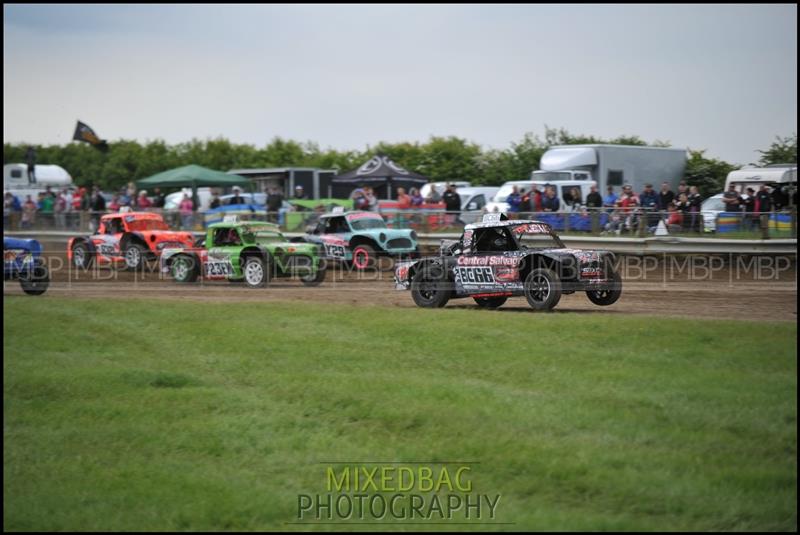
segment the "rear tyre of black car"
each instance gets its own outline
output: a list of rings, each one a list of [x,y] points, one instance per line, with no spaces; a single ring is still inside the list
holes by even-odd
[[[22,290],[27,294],[32,295],[42,295],[48,288],[50,279],[47,267],[43,265],[40,265],[33,268],[30,272],[20,275],[20,282]]]
[[[474,298],[477,305],[482,308],[489,309],[495,309],[501,306],[506,303],[508,297],[484,297],[482,298]]]
[[[525,279],[524,286],[524,294],[529,304],[533,309],[549,311],[557,305],[561,297],[561,281],[557,274],[552,270],[545,268],[538,268],[532,270]]]
[[[592,303],[601,306],[608,306],[613,304],[620,298],[622,291],[622,284],[621,277],[618,273],[614,272],[610,278],[611,280],[610,284],[605,288],[600,290],[590,290],[586,291],[587,296]]]
[[[450,291],[447,277],[444,269],[440,264],[432,263],[423,266],[416,272],[412,279],[411,286],[411,294],[414,301],[417,306],[425,308],[440,308],[446,305],[450,297]]]

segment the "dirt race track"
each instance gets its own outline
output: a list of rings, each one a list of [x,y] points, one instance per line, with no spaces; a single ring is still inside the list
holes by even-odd
[[[594,306],[582,291],[563,296],[555,311],[612,314],[640,314],[678,317],[782,321],[796,321],[797,303],[797,271],[795,262],[732,260],[715,264],[704,259],[690,263],[666,259],[648,264],[638,257],[622,265],[623,293],[618,302],[608,307]],[[298,301],[323,303],[332,306],[379,306],[402,308],[415,307],[408,291],[395,291],[390,270],[366,274],[352,273],[335,266],[320,287],[306,287],[297,279],[277,279],[268,288],[256,289],[224,281],[179,285],[155,271],[137,273],[101,268],[82,272],[70,268],[63,253],[45,255],[51,268],[51,284],[43,298],[98,299],[184,299],[215,302],[287,302]],[[532,312],[523,297],[510,299],[499,311]],[[17,281],[6,281],[3,295],[24,295]],[[478,309],[471,299],[450,300],[449,307]]]

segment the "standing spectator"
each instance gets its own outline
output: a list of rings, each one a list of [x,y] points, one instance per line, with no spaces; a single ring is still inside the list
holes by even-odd
[[[12,225],[11,221],[14,214],[14,195],[10,191],[6,191],[4,197],[4,229],[11,229]]]
[[[121,207],[120,198],[119,194],[113,194],[112,198],[107,207],[110,212],[117,212],[119,211]]]
[[[754,215],[755,210],[756,194],[755,190],[751,187],[747,187],[744,195],[741,196],[741,205],[744,211],[743,217],[746,222],[744,226],[746,230],[753,230],[757,227],[758,217]]]
[[[28,179],[30,183],[36,183],[35,171],[36,153],[36,149],[32,146],[28,146],[26,153],[26,158]]]
[[[756,194],[756,198],[754,211],[758,214],[761,215],[765,213],[769,213],[771,210],[771,196],[765,184],[761,184],[758,193]]]
[[[690,206],[688,198],[688,194],[684,191],[678,193],[676,199],[672,202],[677,211],[681,212],[682,227],[681,227],[683,231],[687,230],[688,225],[689,227],[690,220],[689,216]]]
[[[531,209],[532,191],[527,191],[523,188],[521,191],[521,199],[519,209],[520,213],[525,214],[530,213]]]
[[[164,208],[166,196],[162,193],[159,187],[154,188],[153,205],[154,208],[162,209]]]
[[[772,207],[775,212],[780,211],[789,204],[789,195],[785,190],[784,186],[780,184],[776,184],[773,188],[772,195]]]
[[[376,211],[378,204],[378,200],[374,193],[372,187],[368,186],[364,188],[364,192],[363,196],[366,202],[365,209],[369,211]]]
[[[517,186],[515,184],[512,188],[512,192],[507,197],[506,201],[509,206],[508,212],[517,214],[520,211],[521,197]]]
[[[446,190],[442,196],[442,200],[445,202],[446,218],[446,225],[451,227],[460,216],[461,202],[460,197],[456,192],[453,184],[448,184]]]
[[[415,187],[410,190],[411,205],[413,209],[421,209],[422,204],[424,203],[424,199],[420,193],[418,188]]]
[[[404,188],[398,188],[397,191],[398,209],[405,210],[410,209],[412,205],[412,201],[410,196],[406,192]]]
[[[128,202],[131,207],[135,207],[137,197],[136,194],[136,187],[134,182],[129,182],[126,189],[125,193],[128,199]]]
[[[690,220],[690,230],[693,232],[701,232],[701,228],[702,218],[700,212],[703,199],[699,191],[697,186],[691,186],[689,189],[689,194],[687,198],[689,206]]]
[[[725,212],[733,212],[737,213],[740,212],[741,197],[736,190],[735,186],[731,184],[728,191],[724,192],[722,200],[725,204]]]
[[[586,204],[587,208],[594,209],[600,209],[603,205],[603,201],[602,197],[597,190],[597,186],[593,184],[590,188],[590,192],[587,196]]]
[[[220,207],[221,205],[221,201],[218,190],[214,190],[212,195],[212,199],[210,202],[209,208],[211,209],[215,209]]]
[[[191,199],[188,194],[184,193],[183,198],[179,205],[179,212],[181,217],[183,230],[192,230],[193,226],[193,213],[194,205]]]
[[[49,226],[54,226],[53,214],[54,210],[54,202],[55,200],[48,186],[48,191],[40,194],[38,206],[38,212],[42,214],[41,219],[42,224]]]
[[[22,207],[21,226],[22,229],[28,229],[32,228],[35,223],[35,218],[37,209],[37,205],[32,199],[31,195],[27,195],[26,200]]]
[[[62,230],[66,228],[66,216],[65,212],[67,211],[68,205],[64,190],[58,193],[53,204],[53,209],[56,228]]]
[[[98,187],[94,185],[91,196],[89,199],[89,209],[91,212],[91,221],[92,231],[98,228],[101,215],[106,209],[106,203],[104,197],[102,196]]]
[[[532,202],[531,209],[537,213],[542,211],[542,200],[543,196],[541,190],[534,184],[532,192]]]
[[[432,186],[424,202],[433,204],[438,203],[442,201],[442,196],[439,192],[435,186]]]
[[[368,208],[369,202],[366,196],[365,190],[362,188],[358,188],[350,195],[353,200],[353,208],[356,210],[365,210]]]
[[[663,182],[659,194],[658,209],[662,211],[667,211],[669,206],[673,203],[675,196],[674,192],[671,191],[667,182]]]
[[[266,203],[267,205],[268,218],[270,222],[279,223],[280,219],[280,211],[282,207],[284,199],[282,191],[279,187],[272,187],[268,195]]]
[[[574,187],[569,190],[569,200],[565,199],[565,203],[566,205],[565,210],[571,212],[583,212],[583,205],[581,193],[579,188]]]
[[[153,204],[147,196],[147,190],[142,190],[139,194],[137,202],[137,208],[143,210],[147,210],[151,208]]]
[[[560,208],[560,201],[556,194],[555,186],[548,186],[544,197],[542,200],[542,210],[545,212],[558,212]]]
[[[238,186],[234,186],[232,191],[234,196],[228,201],[227,205],[234,205],[245,204],[245,200],[241,195],[241,190]],[[301,192],[302,194],[302,187]]]
[[[646,211],[647,228],[653,230],[658,225],[659,217],[658,213],[660,200],[660,195],[656,193],[651,184],[648,182],[640,196],[641,205]]]
[[[299,185],[295,186],[294,199],[299,200],[303,200],[307,199],[307,195],[305,194],[303,186]]]
[[[618,197],[614,192],[613,186],[607,186],[607,194],[603,200],[603,206],[607,208],[610,213],[617,205]]]

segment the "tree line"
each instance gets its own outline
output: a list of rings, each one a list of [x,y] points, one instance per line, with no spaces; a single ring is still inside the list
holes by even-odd
[[[236,168],[311,167],[347,171],[357,167],[377,153],[384,153],[402,166],[427,176],[433,181],[465,180],[477,185],[498,185],[510,180],[522,180],[529,177],[532,170],[538,169],[540,158],[550,146],[594,143],[670,147],[670,142],[656,140],[648,144],[638,136],[622,136],[611,139],[582,135],[574,135],[565,130],[545,127],[544,139],[529,132],[505,149],[485,149],[477,144],[456,136],[432,137],[426,142],[379,143],[363,150],[344,151],[320,148],[317,143],[288,140],[277,137],[261,148],[248,144],[237,144],[223,138],[199,140],[170,145],[161,140],[150,141],[143,144],[133,140],[121,140],[109,144],[109,150],[104,153],[87,144],[74,142],[64,145],[35,146],[38,163],[55,164],[65,168],[78,185],[97,185],[106,190],[116,190],[128,183],[179,166],[195,164],[223,171]],[[689,185],[697,185],[704,196],[721,191],[727,174],[741,166],[705,156],[705,151],[689,149],[685,179]],[[785,138],[777,137],[768,148],[758,151],[761,155],[758,165],[797,162],[797,133]],[[25,162],[26,151],[29,145],[4,143],[4,164]]]

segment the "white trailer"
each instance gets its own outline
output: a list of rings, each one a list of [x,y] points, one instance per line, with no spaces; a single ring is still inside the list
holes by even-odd
[[[637,194],[644,189],[644,184],[651,183],[657,192],[661,183],[667,182],[674,192],[684,176],[688,154],[685,149],[638,146],[597,144],[552,146],[540,159],[540,170],[532,172],[531,180],[550,182],[585,180],[592,180],[596,182],[600,193],[604,196],[607,186],[614,186],[617,191],[625,184],[631,184]]]
[[[26,164],[15,163],[3,165],[4,192],[10,192],[23,202],[28,194],[35,200],[39,192],[46,192],[48,185],[54,192],[66,188],[74,188],[72,177],[65,169],[57,165],[44,165],[36,164],[34,168],[33,182],[29,178]]]

